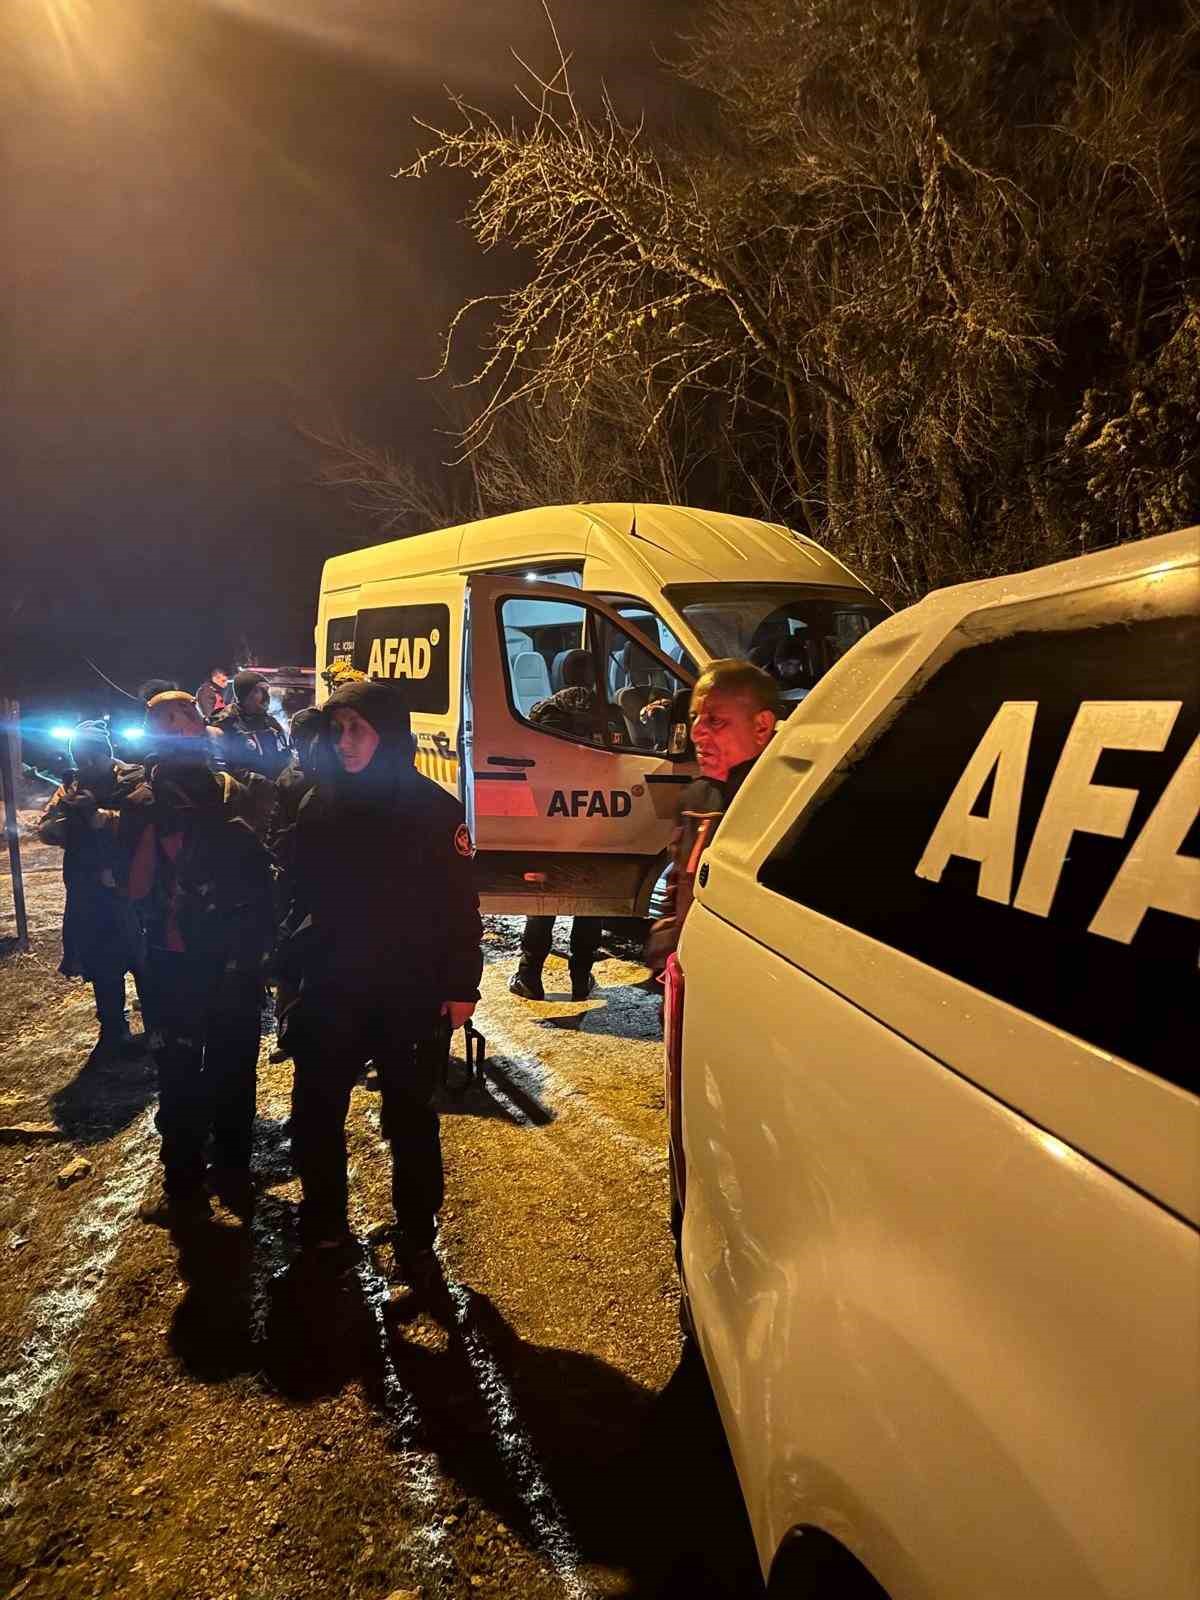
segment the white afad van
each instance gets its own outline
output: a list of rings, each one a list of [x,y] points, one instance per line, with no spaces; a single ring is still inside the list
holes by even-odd
[[[888,1596],[892,1600],[1196,1600],[1200,1574],[1200,528],[1015,576],[942,591],[883,622],[830,672],[779,731],[740,791],[704,859],[667,994],[667,1050],[674,1192],[685,1306],[722,1413],[771,1596]]]
[[[337,659],[405,686],[413,716],[418,767],[463,799],[476,849],[476,879],[485,911],[642,915],[663,865],[680,787],[695,774],[687,759],[686,725],[672,717],[672,701],[713,658],[748,655],[777,675],[785,698],[799,702],[839,657],[887,613],[870,592],[827,551],[785,528],[748,519],[684,508],[625,504],[542,508],[416,536],[330,559],[324,566],[316,631],[318,673]],[[581,678],[595,689],[596,722],[582,731],[531,721],[533,708]]]

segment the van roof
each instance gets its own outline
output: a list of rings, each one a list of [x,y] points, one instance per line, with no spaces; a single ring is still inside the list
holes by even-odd
[[[721,512],[643,503],[609,503],[542,507],[391,541],[332,558],[325,563],[321,589],[329,592],[375,582],[455,570],[488,569],[531,561],[587,559],[600,568],[612,567],[614,587],[621,587],[620,575],[635,564],[657,588],[670,583],[718,581],[816,583],[865,587],[834,556],[810,539],[783,526]]]

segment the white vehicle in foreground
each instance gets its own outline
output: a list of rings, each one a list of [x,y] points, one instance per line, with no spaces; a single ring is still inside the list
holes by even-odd
[[[883,1592],[897,1600],[1193,1600],[1200,1592],[1200,827],[1200,530],[1193,529],[1024,574],[936,593],[873,629],[821,682],[781,729],[738,795],[703,863],[667,999],[668,1105],[685,1305],[723,1416],[771,1595],[839,1597]]]

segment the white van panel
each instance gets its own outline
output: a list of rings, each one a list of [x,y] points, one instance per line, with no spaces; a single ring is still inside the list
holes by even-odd
[[[680,957],[687,974],[681,1111],[688,1184],[682,1243],[684,1276],[765,1569],[790,1528],[810,1523],[831,1532],[873,1572],[894,1600],[1131,1600],[1192,1600],[1200,1587],[1200,1451],[1200,1244],[1195,1231],[1058,1139],[1025,1120],[700,904],[685,926]]]

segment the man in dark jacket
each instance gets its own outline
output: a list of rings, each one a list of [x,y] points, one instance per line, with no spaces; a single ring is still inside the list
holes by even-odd
[[[269,713],[270,685],[265,675],[251,668],[237,673],[233,681],[234,703],[215,713],[210,722],[220,763],[242,781],[253,772],[274,783],[289,763],[290,753],[287,733],[275,717]]]
[[[701,776],[686,787],[680,797],[678,819],[670,841],[666,891],[668,912],[652,926],[643,957],[653,972],[660,973],[677,946],[693,898],[695,879],[702,854],[714,836],[720,821],[754,763],[773,735],[780,713],[778,687],[771,675],[748,661],[730,659],[713,662],[695,683],[691,698],[691,735]]]
[[[262,995],[262,962],[275,934],[270,856],[245,819],[246,799],[237,779],[208,767],[209,741],[193,696],[176,690],[152,699],[146,716],[157,757],[143,782],[122,803],[121,834],[130,855],[129,895],[141,909],[147,936],[149,990],[159,1082],[158,1129],[162,1137],[163,1193],[141,1209],[144,1220],[175,1225],[207,1217],[206,1148],[211,1136],[213,1165],[207,1181],[230,1209],[246,1215],[252,1200],[250,1161]]]
[[[305,1246],[330,1252],[349,1245],[345,1122],[354,1083],[368,1058],[374,1060],[382,1094],[381,1127],[392,1153],[397,1260],[417,1283],[437,1272],[432,1249],[443,1192],[443,1172],[430,1051],[417,1048],[447,1024],[452,1031],[467,1022],[480,995],[481,925],[472,876],[473,849],[460,803],[414,769],[409,713],[399,690],[389,683],[361,682],[336,690],[323,707],[325,735],[336,759],[299,808],[290,867],[293,936],[281,962],[283,973],[301,984],[300,1000],[289,1016],[284,1039],[296,1058],[291,1122],[293,1158],[303,1186],[302,1235]]]
[[[140,974],[140,940],[137,922],[124,891],[128,865],[117,837],[118,811],[123,800],[144,778],[142,767],[115,761],[106,725],[101,722],[83,722],[73,731],[69,751],[72,773],[55,792],[38,821],[36,831],[42,842],[62,848],[66,898],[63,928],[63,959],[58,970],[66,976],[82,976],[92,984],[100,1030],[95,1057],[131,1052],[142,1048],[129,1032],[125,998],[125,973]]]

